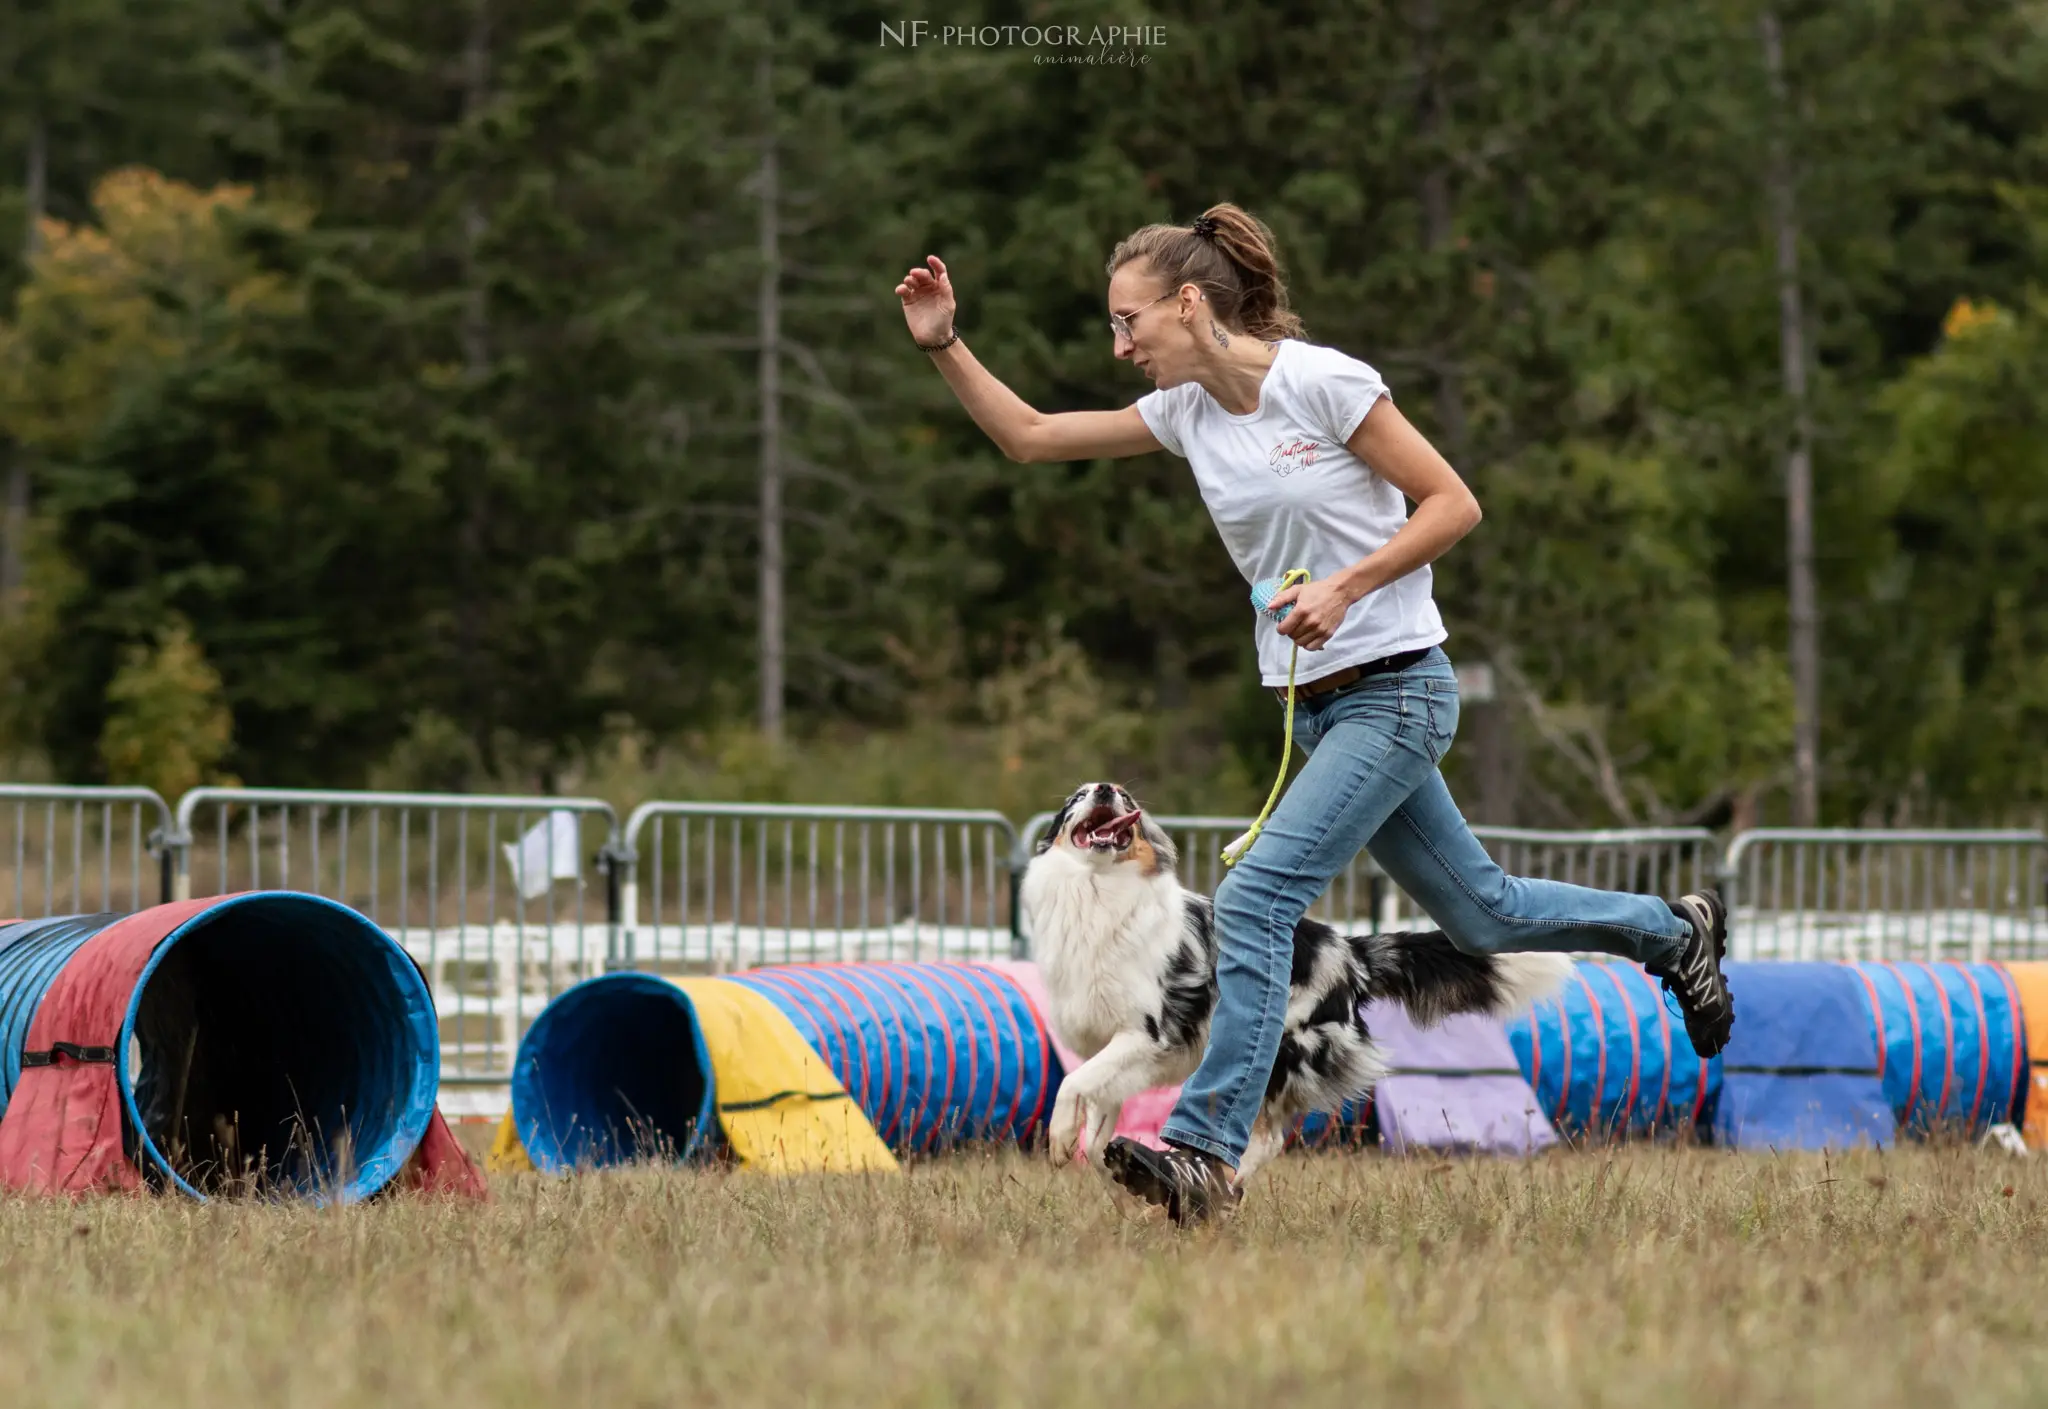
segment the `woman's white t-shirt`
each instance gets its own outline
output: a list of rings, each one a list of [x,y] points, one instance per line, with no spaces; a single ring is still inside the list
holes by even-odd
[[[1320,580],[1382,548],[1408,520],[1404,496],[1350,452],[1346,442],[1387,387],[1374,368],[1331,347],[1282,339],[1262,385],[1258,407],[1246,415],[1229,414],[1197,381],[1155,390],[1136,401],[1137,408],[1161,445],[1188,461],[1218,530],[1247,584],[1274,578],[1301,566]],[[1441,643],[1448,636],[1432,597],[1432,571],[1426,565],[1360,599],[1325,646],[1304,656],[1294,677],[1300,684],[1373,659]],[[1263,684],[1286,685],[1292,644],[1268,614],[1256,613],[1255,637]]]

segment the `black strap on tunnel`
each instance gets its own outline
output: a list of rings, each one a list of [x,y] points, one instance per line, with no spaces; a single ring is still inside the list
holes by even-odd
[[[67,1056],[82,1064],[115,1064],[118,1050],[111,1046],[86,1046],[58,1040],[47,1051],[25,1051],[22,1055],[21,1064],[23,1068],[53,1066],[59,1055]]]
[[[790,1088],[759,1099],[734,1103],[719,1103],[718,1110],[722,1113],[742,1113],[765,1109],[795,1098],[817,1103],[850,1100],[850,1093],[845,1091],[827,1092],[811,1092]]]

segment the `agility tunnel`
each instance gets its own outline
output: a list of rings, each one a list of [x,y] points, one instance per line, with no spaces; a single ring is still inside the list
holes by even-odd
[[[1698,1060],[1675,1004],[1639,966],[1619,961],[1584,961],[1560,995],[1507,1025],[1508,1039],[1544,1110],[1561,1133],[1576,1138],[1649,1138],[1688,1128],[1711,1143],[1737,1148],[1826,1148],[1890,1144],[1898,1133],[1921,1137],[1941,1129],[1976,1136],[1995,1124],[2020,1121],[2029,1084],[2028,1031],[2020,981],[2001,964],[1729,962],[1726,967],[1737,1016],[1729,1046],[1711,1062]],[[2048,966],[2041,966],[2041,1005],[2048,1010]]]
[[[2048,966],[2021,982],[2001,965],[1732,962],[1727,966],[1738,1017],[1728,1049],[1710,1061],[1696,1056],[1674,1001],[1640,965],[1607,959],[1580,961],[1559,993],[1506,1024],[1469,1016],[1418,1030],[1399,1009],[1379,1004],[1367,1017],[1393,1068],[1372,1093],[1337,1115],[1306,1120],[1291,1142],[1311,1147],[1370,1144],[1397,1151],[1534,1153],[1564,1138],[1576,1140],[1695,1139],[1736,1148],[1839,1148],[1956,1128],[1971,1134],[2021,1117],[2030,1071],[2022,991],[2033,983],[2048,1006]],[[499,1165],[557,1171],[649,1157],[685,1158],[719,1152],[782,1168],[874,1167],[853,1152],[866,1137],[897,1152],[934,1152],[966,1140],[1033,1142],[1049,1116],[1060,1079],[1079,1059],[1060,1047],[1046,1022],[1042,981],[1030,962],[870,963],[761,968],[714,980],[615,974],[577,986],[544,1012],[521,1046]],[[866,1122],[808,1140],[806,1158],[763,1157],[758,1112],[818,1111],[834,1100],[856,1109]],[[1177,1092],[1163,1087],[1127,1102],[1116,1133],[1155,1145]]]
[[[13,923],[0,931],[0,1185],[48,1192],[149,1187],[193,1194],[252,1193],[343,1203],[370,1197],[404,1173],[410,1187],[481,1193],[473,1171],[438,1116],[439,1038],[430,993],[413,960],[377,926],[342,904],[290,891],[255,893],[162,905],[128,916],[73,916]]]
[[[1666,1137],[1697,1129],[1708,1118],[1720,1091],[1720,1062],[1699,1059],[1675,1010],[1666,1006],[1662,986],[1636,964],[1617,960],[1578,962],[1559,993],[1505,1024],[1507,1042],[1540,1110],[1557,1132],[1573,1138],[1603,1141]]]
[[[1724,964],[1737,1019],[1728,1044],[1718,1058],[1722,1082],[1708,1127],[1714,1144],[1749,1149],[1822,1149],[1891,1146],[1898,1128],[1882,1082],[1879,1047],[1864,994],[1852,966],[1840,963],[1767,961]]]
[[[966,1141],[1027,1142],[1049,1117],[1061,1072],[1042,1021],[1017,984],[979,964],[888,962],[762,968],[730,976],[775,1003],[832,1068],[891,1148],[928,1153]]]
[[[1044,1018],[1046,996],[1036,966],[1023,960],[966,963],[883,962],[769,967],[714,979],[615,973],[579,984],[556,999],[528,1031],[515,1064],[511,1105],[492,1155],[493,1168],[558,1173],[647,1159],[674,1160],[730,1155],[743,1164],[777,1170],[876,1167],[858,1154],[864,1138],[905,1154],[936,1152],[966,1141],[1032,1144],[1049,1118],[1059,1083],[1080,1058],[1061,1047]],[[1389,1008],[1371,1017],[1396,1069],[1379,1088],[1333,1117],[1311,1116],[1292,1142],[1316,1148],[1384,1143],[1391,1148],[1528,1153],[1556,1141],[1499,1025],[1475,1018],[1420,1032]],[[865,1116],[866,1137],[842,1124],[822,1137],[797,1137],[805,1158],[769,1149],[762,1123],[818,1118],[836,1100]],[[1156,1146],[1177,1090],[1143,1092],[1125,1105],[1116,1133]]]
[[[555,998],[529,1029],[515,1058],[510,1108],[492,1153],[492,1166],[503,1171],[531,1167],[550,1174],[640,1161],[730,1157],[743,1166],[774,1173],[892,1170],[897,1162],[841,1078],[777,1003],[750,985],[716,978],[669,979],[647,973],[618,973],[587,980]]]
[[[1374,1136],[1390,1152],[1530,1154],[1555,1145],[1558,1138],[1520,1064],[1503,1024],[1489,1017],[1471,1014],[1450,1015],[1431,1028],[1418,1027],[1400,1004],[1375,1001],[1366,1011],[1367,1028],[1392,1062],[1392,1071],[1378,1083],[1372,1096]],[[1335,1123],[1342,1130],[1350,1108]]]
[[[2048,1148],[2048,962],[2015,962],[2004,965],[2020,1005],[2021,1024],[2024,1029],[2028,1074],[2023,1087],[2024,1139],[2030,1149]]]
[[[1899,1130],[1919,1137],[1940,1132],[1976,1137],[1996,1123],[2022,1123],[2029,1083],[2027,1011],[2014,975],[1998,963],[1928,962],[1865,962],[1836,967],[1852,975],[1868,1012],[1878,1078]]]
[[[614,974],[584,982],[557,998],[527,1032],[515,1063],[510,1122],[531,1164],[545,1173],[650,1158],[685,1159],[728,1147],[746,1163],[761,1163],[764,1135],[751,1119],[766,1110],[784,1125],[801,1109],[813,1118],[834,1100],[859,1115],[884,1150],[933,1153],[965,1141],[1028,1141],[1048,1118],[1061,1069],[1032,1002],[1013,979],[978,964],[875,962],[761,968],[721,978],[672,980],[649,974]],[[801,1167],[870,1167],[877,1162],[857,1151],[863,1136],[842,1123]]]

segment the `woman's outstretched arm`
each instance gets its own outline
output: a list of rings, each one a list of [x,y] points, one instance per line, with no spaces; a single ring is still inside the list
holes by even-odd
[[[1015,462],[1038,462],[1120,457],[1152,452],[1163,448],[1134,406],[1118,410],[1045,414],[1033,409],[977,361],[962,341],[955,339],[946,349],[930,354],[965,409],[1004,454]],[[911,333],[920,344],[945,342],[952,333],[956,302],[944,265],[935,255],[927,257],[927,267],[911,269],[897,288]]]

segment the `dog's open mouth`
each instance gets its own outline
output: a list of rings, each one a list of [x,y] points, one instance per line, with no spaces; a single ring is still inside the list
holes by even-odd
[[[1128,850],[1133,841],[1137,825],[1142,814],[1138,808],[1120,815],[1111,807],[1103,806],[1090,810],[1070,832],[1070,841],[1076,848],[1110,851]]]

